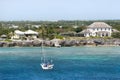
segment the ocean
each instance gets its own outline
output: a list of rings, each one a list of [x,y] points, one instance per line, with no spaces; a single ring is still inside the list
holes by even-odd
[[[40,47],[12,47],[10,48],[6,47],[4,48],[0,48],[0,80],[120,80],[120,47],[63,47],[59,48],[51,47],[45,47],[44,49],[44,53],[47,58],[52,58],[54,64],[54,68],[51,70],[43,70],[40,65],[41,61],[41,56],[42,56]]]

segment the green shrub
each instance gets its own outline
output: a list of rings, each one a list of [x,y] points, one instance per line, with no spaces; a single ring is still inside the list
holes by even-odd
[[[120,32],[114,32],[113,34],[112,32],[112,37],[115,38],[120,38]]]

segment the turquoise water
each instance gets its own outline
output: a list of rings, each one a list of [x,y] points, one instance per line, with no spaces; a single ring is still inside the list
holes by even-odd
[[[17,48],[0,48],[0,80],[120,80],[120,47],[68,47],[54,48],[46,47],[45,50],[46,57],[54,59],[53,60],[54,65],[55,65],[53,70],[50,70],[46,71],[41,69],[40,64],[41,56],[40,49],[42,48],[38,47],[27,47],[21,48],[15,47]]]

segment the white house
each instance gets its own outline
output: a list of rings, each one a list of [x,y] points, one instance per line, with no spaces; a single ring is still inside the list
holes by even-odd
[[[106,37],[104,36],[110,37],[112,32],[112,26],[109,25],[103,22],[95,22],[90,25],[86,27],[88,28],[84,30],[80,33],[84,35],[84,37],[88,37],[93,36],[93,37],[97,36],[102,37]]]
[[[14,36],[11,37],[11,39],[19,39],[24,36],[24,32],[23,32],[19,30],[15,30],[14,32]]]
[[[32,27],[38,28],[42,26],[40,25],[32,25]]]
[[[73,25],[73,29],[74,27],[75,29],[79,27],[77,25]]]
[[[23,32],[19,30],[15,30],[14,34],[15,35],[10,38],[13,39],[20,39],[24,37],[28,39],[31,38],[36,39],[38,34],[39,33],[31,30],[28,30],[24,32]]]
[[[30,37],[35,39],[36,37],[37,39],[38,32],[36,32],[32,30],[28,30],[24,32],[25,36],[29,38]]]
[[[13,24],[8,27],[10,28],[14,28],[15,29],[19,27],[20,26],[14,25]]]

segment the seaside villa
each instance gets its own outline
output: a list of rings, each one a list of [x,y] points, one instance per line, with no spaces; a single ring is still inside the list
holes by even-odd
[[[86,27],[88,28],[79,33],[81,34],[85,37],[90,37],[91,36],[96,37],[94,36],[103,37],[110,37],[112,32],[112,26],[109,25],[103,22],[95,22],[90,25]]]
[[[11,39],[19,39],[26,38],[28,40],[36,39],[38,35],[38,32],[36,32],[32,30],[28,30],[24,32],[23,32],[19,30],[15,30],[14,32],[14,36],[11,37]]]

